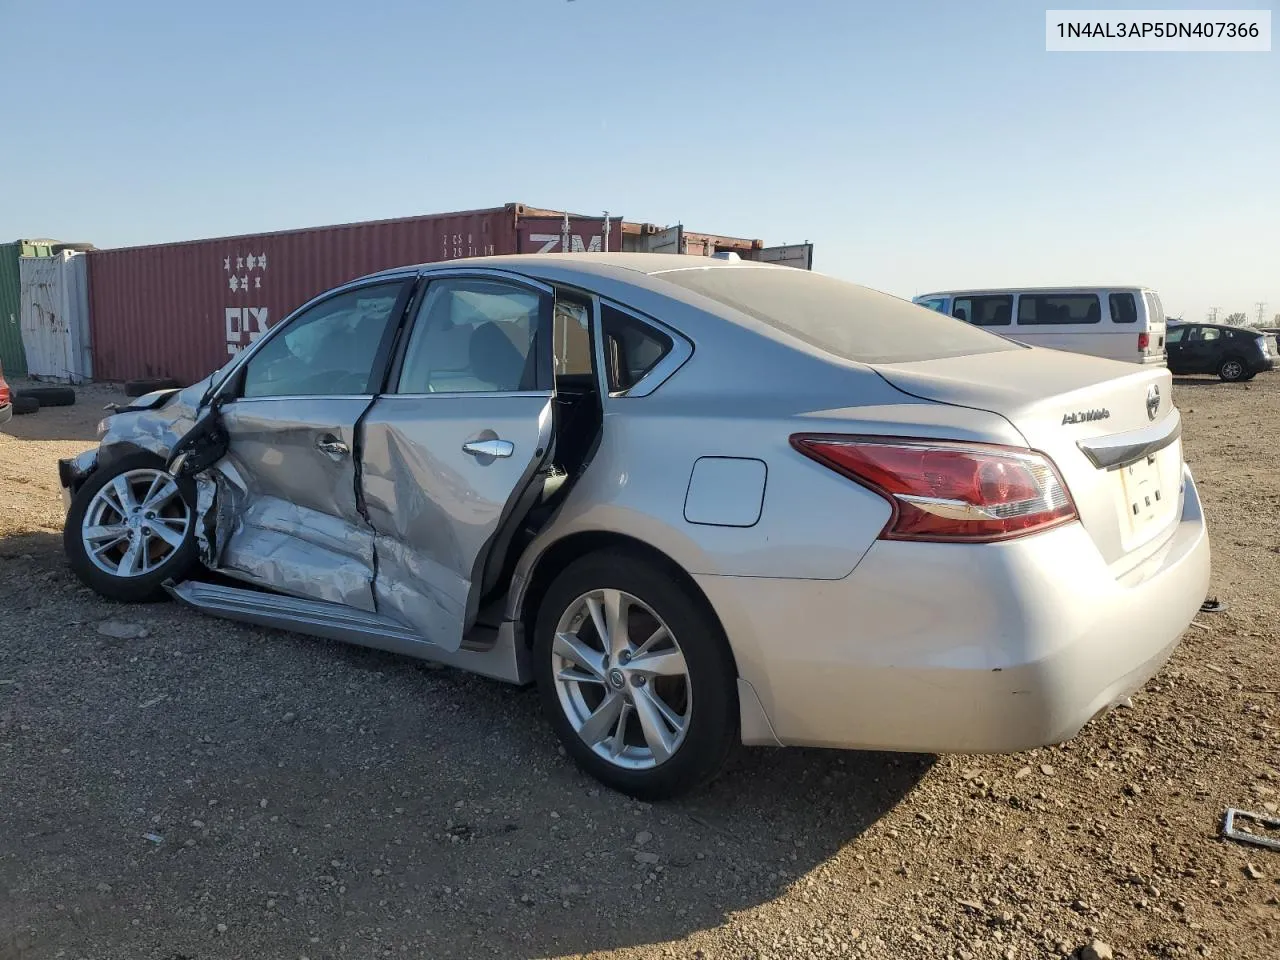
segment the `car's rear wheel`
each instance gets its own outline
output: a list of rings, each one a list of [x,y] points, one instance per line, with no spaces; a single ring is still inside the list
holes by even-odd
[[[163,582],[183,579],[198,562],[195,536],[194,487],[190,479],[176,479],[166,472],[161,458],[142,452],[125,456],[107,468],[95,471],[75,495],[64,528],[64,548],[72,568],[82,582],[108,599],[136,602],[163,598]]]
[[[580,767],[609,787],[645,800],[665,799],[684,793],[715,776],[739,738],[735,672],[726,639],[712,613],[684,586],[657,565],[627,553],[608,551],[585,556],[567,567],[550,586],[539,607],[534,642],[535,671],[545,711],[564,746]]]
[[[1221,380],[1228,382],[1235,382],[1244,379],[1247,372],[1245,365],[1240,359],[1234,357],[1230,357],[1223,360],[1219,367],[1218,373]]]

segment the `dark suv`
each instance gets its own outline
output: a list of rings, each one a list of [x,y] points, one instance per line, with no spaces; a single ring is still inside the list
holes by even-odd
[[[1268,336],[1255,329],[1207,323],[1168,323],[1165,343],[1169,370],[1175,374],[1215,373],[1224,381],[1250,380],[1259,372],[1272,369],[1274,364]]]

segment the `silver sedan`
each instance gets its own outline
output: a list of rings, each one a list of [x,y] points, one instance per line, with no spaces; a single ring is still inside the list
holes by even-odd
[[[1024,346],[886,295],[804,270],[686,256],[610,255],[496,257],[402,268],[364,278],[317,296],[200,384],[145,396],[103,422],[99,448],[59,466],[69,508],[64,546],[83,582],[119,601],[169,595],[210,614],[391,650],[519,684],[537,682],[549,720],[575,761],[609,786],[646,799],[676,795],[715,775],[734,745],[812,745],[916,751],[1007,752],[1062,741],[1145,682],[1164,662],[1206,595],[1210,555],[1198,492],[1184,461],[1168,371]]]

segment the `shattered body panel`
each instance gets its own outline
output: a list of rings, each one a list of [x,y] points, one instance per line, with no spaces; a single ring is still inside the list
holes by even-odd
[[[373,612],[374,551],[372,531],[357,509],[354,452],[357,448],[355,425],[370,402],[364,398],[314,397],[235,402],[221,409],[225,427],[234,439],[226,458],[210,472],[215,487],[217,545],[204,559],[214,568],[291,595],[348,605]],[[321,443],[336,443],[347,450],[347,454],[330,454],[319,448]]]
[[[377,574],[374,589],[378,610],[414,627],[432,643],[454,651],[461,645],[463,632],[475,620],[477,592],[473,587],[482,575],[488,547],[506,518],[513,491],[524,491],[545,458],[552,437],[550,394],[494,397],[384,397],[377,401],[363,422],[362,492],[368,519],[376,533]],[[463,450],[466,443],[500,437],[512,444],[512,454],[502,457],[475,456]]]
[[[173,446],[194,426],[201,402],[217,373],[179,391],[161,405],[151,409],[125,409],[107,418],[105,431],[100,438],[99,463],[106,463],[122,448],[127,452],[142,449],[166,459]]]

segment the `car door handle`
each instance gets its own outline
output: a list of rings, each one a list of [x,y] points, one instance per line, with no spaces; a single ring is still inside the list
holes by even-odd
[[[462,451],[475,457],[507,458],[514,454],[514,444],[509,441],[498,439],[487,439],[489,440],[468,441],[462,445]]]
[[[316,438],[316,445],[317,449],[336,460],[348,456],[350,452],[349,447],[331,434],[324,434]]]

